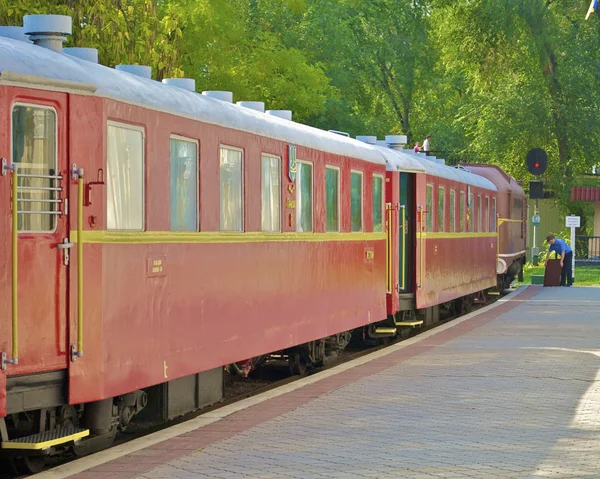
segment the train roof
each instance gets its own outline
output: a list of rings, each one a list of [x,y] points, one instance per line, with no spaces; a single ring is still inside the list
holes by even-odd
[[[497,187],[488,179],[461,168],[452,167],[438,163],[434,160],[427,157],[423,154],[418,154],[411,150],[397,151],[397,153],[418,162],[422,167],[425,173],[431,175],[459,182],[473,186],[490,190],[497,191]]]
[[[376,148],[380,149],[386,160],[387,167],[385,168],[389,171],[398,171],[416,173],[424,173],[426,170],[417,159],[404,154],[401,151],[392,149],[388,147],[376,145]]]
[[[22,41],[0,37],[0,79],[27,80],[31,83],[46,84],[50,87],[62,87],[72,91],[80,89],[96,96],[109,98],[210,123],[331,153],[359,159],[376,164],[386,164],[386,156],[381,149],[357,140],[232,104],[189,91],[81,59]]]

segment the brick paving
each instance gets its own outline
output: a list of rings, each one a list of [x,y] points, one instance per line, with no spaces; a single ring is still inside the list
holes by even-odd
[[[600,478],[600,290],[593,288],[529,288],[509,301],[446,330],[383,357],[241,411],[209,425],[70,477],[159,479],[166,478],[514,478]]]

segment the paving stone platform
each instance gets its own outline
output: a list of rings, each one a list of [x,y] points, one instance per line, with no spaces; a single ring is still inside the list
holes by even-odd
[[[502,478],[600,478],[600,288],[544,288],[532,286],[466,320],[373,361],[241,411],[212,424],[95,467],[71,478],[135,478],[146,479],[179,478]]]

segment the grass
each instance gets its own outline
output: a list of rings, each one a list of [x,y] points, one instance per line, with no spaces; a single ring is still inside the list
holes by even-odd
[[[580,266],[575,268],[575,279],[574,286],[600,286],[600,265],[598,266]],[[531,275],[544,275],[544,266],[534,266],[530,264],[526,264],[524,272],[524,280],[522,284],[531,284]]]

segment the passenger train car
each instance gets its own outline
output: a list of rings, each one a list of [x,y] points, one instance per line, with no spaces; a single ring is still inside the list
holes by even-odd
[[[451,168],[429,158],[401,151],[402,138],[390,136],[387,143],[360,141],[296,123],[286,111],[263,112],[256,103],[233,104],[227,91],[196,93],[192,80],[153,81],[143,66],[104,67],[93,61],[94,51],[61,48],[71,23],[69,16],[25,16],[25,28],[0,39],[0,240],[6,247],[0,250],[0,436],[2,453],[20,457],[33,470],[39,458],[72,448],[80,455],[105,446],[135,417],[165,420],[222,400],[224,366],[248,370],[260,357],[276,352],[286,357],[295,372],[335,357],[349,342],[353,331],[374,339],[392,336],[437,319],[440,307],[459,308],[505,281],[521,258],[521,226],[498,231],[500,220],[517,221],[526,198],[514,181],[494,167]],[[504,196],[508,182],[512,189],[507,203]]]

